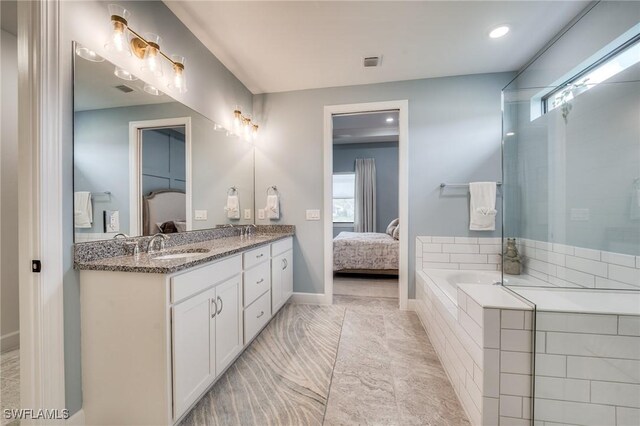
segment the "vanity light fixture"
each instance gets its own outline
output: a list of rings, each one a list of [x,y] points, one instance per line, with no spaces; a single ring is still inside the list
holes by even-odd
[[[75,51],[76,55],[86,60],[93,62],[103,62],[105,59],[97,54],[96,52],[92,50],[78,44]]]
[[[143,61],[141,69],[149,72],[156,77],[163,77],[163,63],[166,59],[171,65],[173,77],[168,79],[168,88],[179,93],[185,93],[187,89],[185,71],[185,57],[174,55],[170,57],[162,51],[160,46],[162,39],[158,34],[146,33],[144,37],[129,26],[130,12],[122,6],[111,4],[109,8],[111,27],[111,35],[105,47],[108,51],[130,55],[132,53]],[[156,87],[148,85],[154,89],[149,93],[157,91],[158,94],[162,94]]]
[[[504,26],[499,26],[495,28],[489,33],[489,37],[493,39],[495,39],[500,38],[506,35],[510,30],[511,29],[507,26],[503,25]]]
[[[253,140],[257,139],[259,126],[255,123],[252,122],[250,115],[243,116],[240,105],[235,105],[233,112],[233,118],[232,122],[233,132],[239,136],[243,136],[247,140],[253,139]]]

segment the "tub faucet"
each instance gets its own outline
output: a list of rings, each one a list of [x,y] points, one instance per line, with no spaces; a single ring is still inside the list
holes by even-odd
[[[170,238],[166,234],[156,233],[150,240],[147,249],[147,253],[152,253],[156,251],[154,247],[156,241],[158,238],[160,243],[160,247],[159,251],[165,250],[164,249],[164,242]]]

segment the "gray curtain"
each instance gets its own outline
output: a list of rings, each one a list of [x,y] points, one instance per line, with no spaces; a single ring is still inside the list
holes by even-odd
[[[355,174],[355,219],[354,228],[355,232],[376,232],[376,176],[375,159],[368,158],[366,159],[356,159]]]

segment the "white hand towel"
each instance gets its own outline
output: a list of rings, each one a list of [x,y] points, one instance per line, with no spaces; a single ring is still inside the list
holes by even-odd
[[[77,228],[91,228],[92,226],[93,212],[92,214],[91,192],[82,191],[74,192],[74,226]]]
[[[497,212],[495,208],[496,202],[496,190],[497,186],[496,182],[472,182],[470,185],[470,230],[485,231],[491,231],[495,230],[495,220]]]
[[[279,199],[279,195],[267,195],[267,204],[265,208],[267,216],[267,218],[272,219],[280,219]]]
[[[240,214],[239,201],[238,196],[234,195],[229,195],[227,198],[227,203],[225,207],[225,211],[227,212],[227,217],[231,219],[240,219]]]

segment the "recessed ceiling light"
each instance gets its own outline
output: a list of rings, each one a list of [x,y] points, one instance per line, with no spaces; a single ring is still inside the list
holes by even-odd
[[[386,117],[386,122],[390,123],[394,121],[394,118],[390,117],[388,117],[387,119]]]
[[[507,131],[506,136],[514,136],[515,134],[515,132],[508,132]]]
[[[503,37],[504,36],[509,32],[510,28],[507,26],[499,26],[494,29],[489,33],[489,37],[494,39]]]

